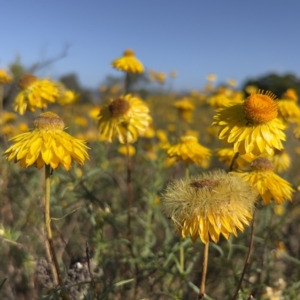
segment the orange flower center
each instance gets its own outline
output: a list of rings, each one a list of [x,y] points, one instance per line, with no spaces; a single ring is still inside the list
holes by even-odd
[[[133,50],[129,49],[128,49],[124,51],[123,55],[126,56],[135,56],[135,54]]]
[[[51,112],[46,112],[44,113],[43,113],[38,117],[34,120],[34,125],[36,129],[45,130],[63,130],[63,129],[65,125],[61,118],[56,114]]]
[[[117,117],[124,116],[127,111],[129,110],[130,106],[129,102],[124,99],[120,98],[121,99],[117,99],[113,100],[109,106],[109,110],[111,114],[112,117]]]
[[[275,170],[274,169],[274,164],[266,158],[262,157],[260,157],[253,161],[251,164],[252,169],[256,171],[261,171],[266,172]]]
[[[264,94],[264,91],[258,91],[258,93],[254,93],[249,96],[244,102],[243,107],[246,117],[250,121],[258,123],[265,123],[269,122],[277,117],[277,104],[275,100],[276,96],[272,93],[268,91]]]
[[[37,77],[31,74],[26,74],[22,76],[19,81],[19,86],[21,89],[25,89],[35,82],[37,81]]]

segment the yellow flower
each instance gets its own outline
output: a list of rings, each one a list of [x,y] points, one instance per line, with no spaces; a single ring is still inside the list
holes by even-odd
[[[208,74],[206,77],[207,81],[211,81],[212,82],[216,81],[216,75],[214,74]]]
[[[66,90],[64,94],[61,98],[59,98],[57,102],[61,105],[64,106],[64,105],[68,105],[76,103],[78,100],[80,95],[79,94],[75,92],[70,90]]]
[[[262,153],[266,152],[271,156],[274,152],[274,148],[282,151],[283,147],[281,140],[285,140],[285,135],[282,130],[285,128],[281,121],[277,117],[277,102],[273,100],[276,98],[271,92],[264,93],[261,90],[257,93],[251,94],[244,102],[243,104],[236,104],[223,108],[218,109],[214,119],[213,125],[217,125],[221,126],[219,133],[219,138],[223,140],[224,144],[228,144],[233,143],[234,151],[243,155],[247,153],[251,153],[256,156],[258,156]]]
[[[0,124],[2,122],[3,124],[7,124],[12,123],[16,120],[17,116],[15,113],[7,112],[8,111],[3,111],[3,115],[2,116],[3,120],[0,120]]]
[[[166,77],[165,73],[161,72],[156,74],[156,78],[155,78],[158,83],[163,84],[164,84],[164,83],[166,79]]]
[[[294,89],[287,89],[287,91],[283,94],[281,99],[278,103],[278,116],[283,122],[288,123],[300,123],[300,109],[298,105],[297,106],[298,96]]]
[[[0,69],[0,84],[4,84],[8,83],[12,81],[12,77],[7,73],[7,71],[2,69],[1,71]]]
[[[203,243],[208,243],[209,241],[218,242],[221,233],[227,240],[231,234],[237,235],[237,229],[243,231],[245,225],[249,225],[251,219],[255,201],[257,195],[256,191],[238,177],[234,175],[228,174],[221,170],[220,170],[185,180],[177,180],[168,185],[162,197],[162,203],[165,214],[173,220],[177,232],[183,237],[190,236],[194,243],[199,236]]]
[[[174,71],[174,70],[170,72],[170,77],[173,78],[177,77],[177,71]]]
[[[89,111],[89,115],[92,119],[97,120],[98,120],[98,116],[100,112],[100,108],[99,106],[95,106]]]
[[[241,177],[245,182],[249,182],[253,187],[257,189],[263,200],[265,204],[269,204],[270,201],[273,200],[278,204],[283,204],[285,200],[292,201],[292,194],[294,191],[290,183],[283,179],[272,171],[275,169],[273,163],[266,158],[260,157],[255,160],[251,163],[252,171],[248,172],[239,173],[231,172]]]
[[[74,160],[83,165],[84,159],[90,159],[86,151],[88,148],[83,141],[76,139],[67,133],[63,131],[65,126],[64,123],[59,116],[51,112],[47,112],[41,114],[34,122],[34,130],[18,135],[11,139],[16,143],[6,150],[4,154],[9,162],[12,158],[16,162],[20,161],[21,168],[26,168],[31,165],[35,165],[39,169],[43,168],[44,164],[49,165],[55,170],[61,164],[67,171],[71,168],[73,159]]]
[[[88,123],[88,121],[85,117],[77,116],[74,118],[75,125],[76,124],[82,127],[87,127]]]
[[[123,57],[117,59],[112,62],[112,66],[118,70],[123,71],[129,73],[142,73],[144,72],[144,68],[141,62],[135,58],[135,53],[130,49],[128,49],[124,51]]]
[[[228,79],[227,82],[228,85],[232,87],[234,87],[238,84],[237,83],[235,79]]]
[[[235,153],[233,148],[221,148],[216,150],[216,155],[219,160],[229,166],[230,166],[234,157]],[[245,167],[249,166],[249,163],[253,160],[254,156],[250,154],[246,154],[244,155],[238,155],[238,156],[235,161],[234,168]]]
[[[118,148],[118,152],[126,156],[128,155],[128,153],[129,152],[129,154],[131,156],[135,155],[136,151],[135,147],[131,145],[129,145],[128,149],[129,151],[128,151],[127,150],[127,146],[125,145],[123,145]]]
[[[220,108],[225,106],[229,104],[231,101],[231,100],[226,94],[224,89],[222,88],[217,91],[217,93],[207,98],[207,100],[208,104],[212,107]]]
[[[275,152],[273,156],[269,156],[270,161],[274,164],[274,171],[279,173],[285,171],[289,169],[291,164],[291,159],[289,155],[286,151],[282,150],[275,150]]]
[[[174,107],[178,109],[179,117],[183,120],[187,122],[191,122],[192,120],[192,112],[195,108],[193,104],[186,98],[183,99],[178,101],[176,101],[173,105]]]
[[[205,167],[207,166],[207,162],[208,162],[211,156],[211,151],[207,148],[199,144],[196,137],[192,136],[184,136],[180,138],[180,142],[167,148],[167,152],[169,157],[176,157],[178,161],[179,160],[183,160],[186,164],[191,162],[200,166]]]
[[[143,101],[136,97],[134,97],[129,94],[122,98],[112,100],[101,108],[99,116],[99,122],[100,140],[108,140],[110,143],[114,137],[118,137],[119,141],[123,144],[127,142],[132,143],[137,140],[138,136],[143,135],[148,127],[152,120],[149,114],[149,109]]]
[[[20,78],[19,86],[21,90],[17,96],[14,103],[14,110],[23,115],[27,109],[28,110],[34,112],[38,108],[43,109],[47,108],[49,103],[53,103],[64,94],[64,87],[59,83],[51,81],[47,79],[40,80],[35,76],[31,74],[25,74]]]
[[[293,89],[289,88],[291,89],[287,89],[287,91],[282,95],[282,99],[291,100],[296,102],[298,101],[298,97],[297,92]]]

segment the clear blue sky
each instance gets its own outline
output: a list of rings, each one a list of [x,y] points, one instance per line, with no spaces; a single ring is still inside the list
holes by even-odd
[[[37,61],[52,57],[61,52],[65,44],[71,44],[67,57],[44,70],[40,75],[55,78],[71,72],[77,72],[81,85],[91,88],[97,88],[107,74],[117,75],[121,74],[110,67],[110,62],[121,55],[126,48],[132,48],[146,68],[166,72],[175,70],[179,73],[174,84],[179,88],[201,88],[208,73],[216,73],[219,82],[223,82],[229,78],[234,78],[241,84],[246,78],[259,76],[272,72],[284,73],[291,72],[300,77],[300,1],[296,0],[284,1],[272,0],[197,0],[193,1],[185,0],[134,0],[96,0],[44,0],[34,1],[0,0],[1,8],[1,27],[0,68],[6,67],[19,53],[26,67]]]

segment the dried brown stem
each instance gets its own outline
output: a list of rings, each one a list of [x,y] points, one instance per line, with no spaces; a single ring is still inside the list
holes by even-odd
[[[253,216],[251,228],[251,234],[250,243],[247,255],[246,260],[241,276],[235,293],[232,299],[232,300],[236,300],[238,296],[238,293],[241,287],[246,271],[250,264],[250,260],[253,248],[254,240],[255,219],[256,210],[256,208],[253,213]]]
[[[206,278],[207,272],[208,258],[209,242],[208,241],[205,245],[204,249],[203,260],[202,276],[200,286],[200,290],[198,298],[198,300],[203,299],[205,299],[205,288]]]

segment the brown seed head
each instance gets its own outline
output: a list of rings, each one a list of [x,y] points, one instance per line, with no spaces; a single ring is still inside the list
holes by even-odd
[[[252,169],[256,171],[265,171],[263,172],[273,171],[275,167],[273,163],[266,158],[262,157],[260,157],[253,161],[251,164]]]
[[[30,85],[36,81],[37,81],[37,77],[33,75],[28,73],[29,74],[25,74],[20,78],[19,82],[19,86],[21,89],[25,89],[30,86]]]
[[[109,110],[111,114],[112,117],[119,117],[125,115],[125,114],[129,109],[130,107],[129,102],[124,99],[120,98],[112,101],[109,106]]]
[[[126,49],[123,54],[125,56],[135,56],[135,55],[134,51],[130,49]]]
[[[219,185],[219,182],[220,181],[209,178],[204,178],[190,183],[190,186],[196,189],[201,189],[206,188],[210,190],[214,188]]]
[[[65,125],[61,118],[56,114],[51,112],[46,112],[44,113],[43,113],[38,117],[34,120],[34,125],[36,129],[45,130],[63,130],[63,129]]]

